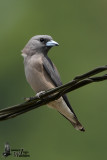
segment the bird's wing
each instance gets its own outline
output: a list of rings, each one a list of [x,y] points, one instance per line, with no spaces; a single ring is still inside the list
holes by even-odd
[[[49,76],[56,87],[62,85],[62,83],[60,79],[60,76],[56,68],[52,62],[49,58],[50,57],[44,57],[43,60],[43,66],[48,75]]]
[[[43,66],[48,75],[49,76],[56,87],[63,85],[62,84],[59,73],[58,72],[55,66],[49,58],[49,56],[48,58],[47,56],[43,58]],[[76,118],[76,116],[72,108],[66,95],[64,95],[62,96],[67,105],[72,112],[73,112],[75,116]]]

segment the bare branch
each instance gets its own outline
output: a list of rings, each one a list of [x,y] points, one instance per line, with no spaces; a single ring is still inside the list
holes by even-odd
[[[40,93],[40,98],[36,97],[38,96],[27,98],[28,100],[25,102],[21,104],[16,105],[0,110],[0,120],[4,120],[15,117],[19,115],[29,111],[33,109],[37,108],[59,98],[65,94],[72,91],[80,88],[84,86],[94,82],[98,82],[102,81],[107,80],[107,74],[106,74],[102,76],[96,77],[91,77],[93,76],[106,70],[107,70],[107,65],[101,67],[99,67],[92,70],[82,75],[78,76],[75,77],[72,81],[68,83],[55,88],[42,93],[41,95]]]

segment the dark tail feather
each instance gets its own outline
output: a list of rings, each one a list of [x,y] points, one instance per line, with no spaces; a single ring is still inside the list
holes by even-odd
[[[75,119],[76,122],[75,123],[69,120],[69,119],[59,112],[59,113],[67,119],[73,126],[76,130],[79,130],[84,132],[86,130],[84,128],[78,120],[76,116]]]
[[[84,128],[78,120],[76,120],[76,123],[71,122],[75,129],[78,130],[83,131],[84,133],[85,129]]]

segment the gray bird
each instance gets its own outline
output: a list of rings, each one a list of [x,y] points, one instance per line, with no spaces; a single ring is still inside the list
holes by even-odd
[[[45,35],[38,35],[33,37],[32,37],[26,45],[24,49],[22,51],[22,55],[24,58],[24,65],[26,78],[28,82],[32,88],[36,93],[43,91],[45,91],[56,87],[62,85],[59,74],[55,66],[52,62],[47,55],[49,50],[54,46],[58,46],[59,44],[53,40],[51,36]],[[48,106],[54,108],[67,119],[71,122],[75,129],[82,131],[85,131],[83,127],[78,120],[70,104],[66,95],[62,96],[64,97],[59,98],[59,99],[49,103]]]
[[[33,37],[28,41],[28,42],[22,51],[22,55],[24,58],[24,66],[26,78],[31,87],[36,93],[40,93],[41,91],[45,91],[59,86],[62,85],[59,74],[55,66],[49,58],[48,55],[47,56],[49,50],[54,46],[58,46],[59,44],[53,40],[51,36],[45,35],[38,35]],[[85,131],[83,127],[79,121],[78,121],[77,117],[72,108],[70,104],[66,95],[63,96],[57,100],[53,101],[48,104],[48,106],[55,109],[62,115],[71,122],[75,129],[82,131]],[[3,120],[14,117],[27,111],[25,107],[21,108],[16,106],[15,107],[11,107],[0,111],[0,120]],[[29,107],[27,110],[31,110]]]

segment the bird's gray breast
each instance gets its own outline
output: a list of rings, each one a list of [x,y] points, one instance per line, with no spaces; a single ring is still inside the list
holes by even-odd
[[[25,58],[24,62],[25,72],[26,78],[32,89],[36,92],[38,92],[50,89],[50,88],[54,88],[54,86],[51,81],[44,69],[43,66],[43,57],[41,56],[33,55],[35,56]]]

